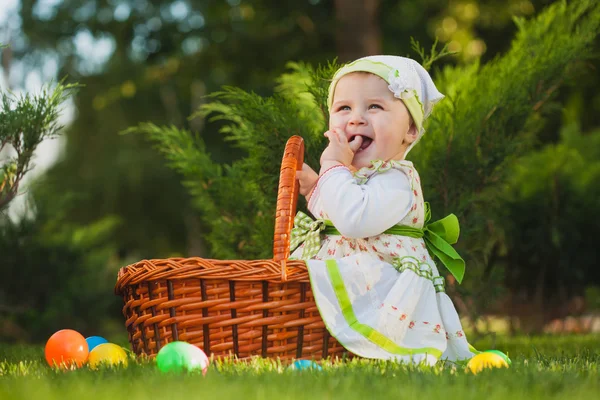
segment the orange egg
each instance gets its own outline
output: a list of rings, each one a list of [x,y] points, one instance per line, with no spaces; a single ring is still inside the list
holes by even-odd
[[[88,355],[88,345],[85,339],[79,332],[69,329],[65,329],[54,333],[48,340],[45,347],[45,356],[46,360],[51,367],[67,368],[81,367],[87,361]]]

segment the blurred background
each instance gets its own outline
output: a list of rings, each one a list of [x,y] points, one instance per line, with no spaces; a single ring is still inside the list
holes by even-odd
[[[437,39],[457,54],[436,61],[436,66],[482,64],[508,51],[517,29],[512,17],[531,18],[553,2],[546,0],[87,0],[0,0],[0,42],[9,46],[1,50],[1,91],[38,92],[43,85],[64,79],[84,86],[63,105],[60,122],[65,125],[62,137],[42,142],[35,154],[35,167],[28,175],[18,195],[0,218],[0,342],[41,342],[58,329],[69,327],[89,336],[125,337],[122,299],[112,294],[118,269],[140,259],[179,256],[209,256],[196,209],[178,174],[166,166],[163,158],[142,135],[120,135],[121,131],[145,121],[200,133],[213,160],[226,165],[242,155],[218,134],[219,124],[190,118],[208,95],[226,85],[270,96],[288,61],[302,61],[316,66],[337,58],[341,62],[372,54],[391,54],[415,57],[410,40],[411,36],[427,49]],[[477,304],[476,311],[463,316],[474,334],[600,332],[600,275],[597,270],[597,249],[590,235],[597,230],[598,201],[577,202],[559,187],[550,187],[537,198],[505,205],[523,213],[549,202],[549,218],[564,219],[558,239],[555,225],[540,224],[537,237],[515,221],[513,237],[521,237],[521,247],[499,246],[494,263],[514,262],[511,267],[522,274],[498,274],[483,302],[465,292],[456,296],[458,310]],[[600,64],[596,58],[557,93],[559,106],[544,122],[535,149],[540,152],[561,142],[561,132],[567,125],[589,135],[600,129]],[[566,242],[578,247],[578,268],[570,271],[569,260],[560,260],[555,251],[544,253],[545,247],[561,248]],[[597,182],[586,182],[578,193],[580,197],[597,189]],[[523,185],[542,178],[545,160],[539,159],[540,174],[524,178]],[[518,307],[507,307],[507,298],[520,299]],[[542,256],[529,257],[531,248],[540,249]],[[550,308],[544,300],[556,299]]]

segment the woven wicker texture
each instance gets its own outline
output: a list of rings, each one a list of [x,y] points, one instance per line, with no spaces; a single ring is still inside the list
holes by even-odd
[[[181,340],[197,345],[209,355],[220,357],[235,356],[242,359],[254,356],[305,359],[342,356],[346,351],[326,330],[313,298],[306,268],[304,261],[289,260],[289,245],[299,190],[295,172],[302,167],[304,150],[303,139],[294,135],[287,142],[282,161],[275,219],[274,256],[273,260],[214,260],[195,257],[146,260],[124,267],[119,271],[115,292],[124,298],[124,315],[132,349],[137,354],[155,355],[162,346],[172,341]]]

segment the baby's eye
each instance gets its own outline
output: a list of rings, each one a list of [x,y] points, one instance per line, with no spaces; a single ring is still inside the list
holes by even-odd
[[[372,104],[367,108],[372,109],[383,109],[382,106],[381,106],[378,104]]]
[[[343,106],[338,107],[338,111],[345,111],[350,110],[350,107],[346,105],[341,105]]]

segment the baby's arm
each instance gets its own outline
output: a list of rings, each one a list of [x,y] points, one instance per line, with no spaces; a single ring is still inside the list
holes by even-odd
[[[340,167],[330,169],[320,177],[309,206],[310,211],[318,196],[324,210],[340,233],[344,236],[351,238],[363,238],[378,235],[399,222],[407,215],[413,204],[414,198],[408,177],[402,171],[394,169],[373,175],[365,184],[357,184],[348,168]]]
[[[310,199],[310,195],[314,187],[318,180],[319,176],[311,167],[304,163],[301,170],[296,172],[296,177],[299,181],[299,193],[305,197],[308,202]]]

